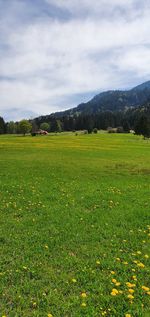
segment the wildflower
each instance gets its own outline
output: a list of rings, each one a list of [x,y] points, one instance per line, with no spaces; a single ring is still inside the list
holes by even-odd
[[[96,263],[98,265],[100,265],[100,261],[97,260]]]
[[[149,292],[148,290],[147,295],[150,295],[150,291]]]
[[[115,283],[113,284],[117,283],[116,279],[112,279],[112,283]]]
[[[120,292],[116,289],[112,289],[111,295],[114,296],[115,296]]]
[[[81,305],[82,307],[86,307],[86,303],[84,301]]]
[[[49,248],[48,245],[45,245],[45,249],[48,249]]]
[[[134,300],[134,296],[130,294],[127,296],[127,297],[132,300],[133,298]]]
[[[116,282],[115,284],[116,286],[120,286],[121,283],[120,282]]]
[[[87,296],[87,295],[84,291],[82,294],[81,292],[81,297],[84,298],[88,297]]]
[[[134,281],[137,281],[137,279],[136,275],[133,275],[132,278]]]
[[[119,294],[123,294],[123,291],[121,290],[119,290]]]
[[[76,283],[77,281],[74,277],[72,280],[73,283]]]
[[[116,259],[119,263],[120,259],[120,258],[116,258]]]
[[[53,317],[53,315],[49,313],[48,313],[47,317]]]
[[[137,254],[140,255],[142,254],[141,251],[137,251]]]
[[[134,290],[132,289],[128,289],[128,292],[132,294],[134,293]]]
[[[113,275],[116,273],[113,271],[109,272]]]
[[[136,285],[129,282],[126,282],[127,287],[132,288],[136,286]]]
[[[142,286],[142,288],[143,290],[148,292],[150,289],[148,287],[144,286]]]
[[[131,317],[131,314],[125,314],[125,317]]]
[[[140,261],[137,265],[138,267],[143,268],[146,266],[141,262]]]
[[[124,265],[128,265],[128,262],[123,262]]]
[[[148,256],[147,254],[143,256],[147,259],[149,258],[149,255]]]

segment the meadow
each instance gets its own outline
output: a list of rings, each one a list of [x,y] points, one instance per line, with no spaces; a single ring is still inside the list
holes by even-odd
[[[150,317],[150,178],[150,142],[144,141],[141,137],[127,134],[109,134],[103,133],[87,135],[62,134],[32,137],[28,136],[0,136],[0,282],[0,317],[96,317],[104,316],[117,317]]]

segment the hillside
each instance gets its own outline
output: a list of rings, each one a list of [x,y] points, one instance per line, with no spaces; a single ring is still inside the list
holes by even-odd
[[[39,117],[35,119],[36,124],[39,128],[42,122],[46,122],[50,124],[50,131],[53,132],[57,131],[59,132],[63,131],[84,130],[92,131],[94,128],[106,130],[109,127],[127,126],[131,129],[134,129],[136,123],[143,114],[149,118],[150,118],[150,81],[149,81],[132,89],[128,91],[109,91],[98,94],[93,99],[86,103],[81,104],[74,108],[62,112],[58,112],[53,114]]]
[[[69,116],[77,114],[77,115],[81,114],[85,114],[87,115],[92,114],[96,114],[103,111],[123,111],[128,109],[132,107],[137,107],[146,103],[150,98],[150,81],[148,81],[130,90],[126,91],[122,91],[118,90],[114,91],[112,90],[100,93],[86,103],[82,103],[80,104],[76,107],[62,112],[58,112],[54,114],[57,117],[65,116],[67,115]]]

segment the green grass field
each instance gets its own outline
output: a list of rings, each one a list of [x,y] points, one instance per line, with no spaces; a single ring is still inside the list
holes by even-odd
[[[129,135],[104,134],[88,135],[59,134],[44,137],[0,136],[0,286],[0,316],[15,317],[92,317],[109,316],[113,317],[150,316],[150,226],[150,143],[137,136]]]

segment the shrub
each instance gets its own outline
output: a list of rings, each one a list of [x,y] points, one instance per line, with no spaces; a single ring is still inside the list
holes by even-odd
[[[97,134],[98,133],[98,129],[96,128],[94,128],[93,131],[94,134]]]
[[[108,133],[116,133],[117,132],[117,128],[108,127],[107,129]]]
[[[124,130],[122,126],[118,127],[117,128],[117,133],[124,133]]]

